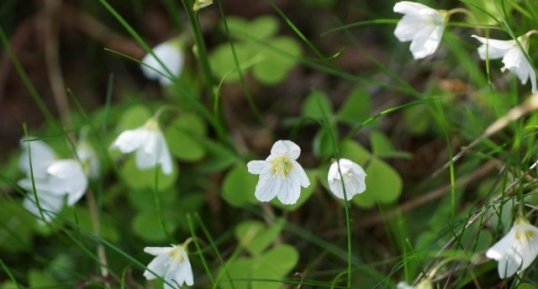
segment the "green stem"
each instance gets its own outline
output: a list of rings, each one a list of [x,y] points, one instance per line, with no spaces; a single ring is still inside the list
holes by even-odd
[[[209,62],[207,55],[207,51],[205,45],[198,18],[192,9],[192,2],[189,0],[181,0],[186,12],[190,22],[192,30],[194,36],[199,59],[201,63],[202,69],[207,83],[208,89],[210,94],[214,99],[216,96],[213,89],[214,83],[212,71]]]

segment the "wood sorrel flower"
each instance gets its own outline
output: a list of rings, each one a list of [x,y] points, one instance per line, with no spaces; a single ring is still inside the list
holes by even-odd
[[[247,165],[249,172],[260,176],[255,192],[255,196],[259,201],[266,202],[272,200],[275,196],[284,204],[295,204],[300,196],[301,187],[307,187],[311,184],[304,170],[296,160],[300,155],[301,150],[299,146],[293,142],[288,140],[279,140],[273,144],[269,157],[265,160],[260,160],[250,161]]]
[[[152,168],[159,164],[163,172],[168,175],[172,173],[172,159],[165,139],[161,131],[158,123],[156,117],[152,117],[141,127],[131,130],[127,130],[121,133],[112,144],[112,148],[116,148],[126,154],[135,151],[136,163],[137,167],[142,170]]]
[[[67,204],[71,206],[75,204],[85,193],[88,186],[88,181],[87,176],[80,162],[74,159],[55,159],[53,151],[43,141],[29,141],[22,144],[24,151],[21,158],[20,167],[26,174],[26,178],[18,181],[18,185],[28,191],[23,203],[24,207],[36,216],[40,216],[42,211],[45,222],[50,222],[63,207],[65,196],[67,199]]]
[[[443,10],[436,10],[419,3],[407,1],[402,1],[396,3],[393,9],[395,13],[405,14],[398,23],[394,32],[399,41],[404,42],[411,41],[410,50],[415,59],[421,59],[434,53],[437,49],[441,41],[443,34],[447,18],[447,12]]]
[[[164,289],[172,289],[179,288],[184,284],[191,287],[193,284],[193,274],[190,262],[186,251],[186,247],[189,241],[188,239],[183,245],[173,245],[170,247],[145,247],[143,251],[156,257],[148,264],[147,268],[143,274],[147,280],[152,280],[158,277],[162,278],[166,281],[164,285]],[[171,286],[172,284],[176,286]]]
[[[514,40],[499,40],[486,38],[473,35],[472,36],[483,44],[478,48],[478,52],[481,59],[497,59],[502,58],[502,62],[504,65],[501,69],[502,72],[508,70],[516,74],[523,85],[527,83],[530,77],[532,93],[536,93],[537,91],[536,74],[532,66],[526,58],[525,53],[528,52],[529,44],[529,34],[525,34],[517,38],[517,42]]]
[[[365,180],[366,174],[361,166],[348,159],[341,158],[338,161],[334,161],[330,167],[328,174],[328,181],[329,187],[333,194],[340,199],[344,199],[344,187],[347,200],[351,200],[354,195],[364,192],[366,188]],[[341,186],[343,182],[345,186]]]
[[[183,68],[184,60],[184,56],[181,47],[180,40],[177,38],[173,38],[154,47],[153,52],[157,58],[155,58],[152,54],[148,53],[142,60],[141,68],[145,76],[149,79],[158,80],[162,86],[167,86],[172,83],[171,78],[179,76]],[[166,69],[162,66],[165,65]]]
[[[520,273],[530,266],[538,254],[538,228],[532,225],[524,217],[519,217],[514,223],[513,227],[510,230],[504,237],[490,248],[488,250],[485,255],[489,258],[498,261],[498,272],[500,278],[506,278],[510,277],[516,273]]]

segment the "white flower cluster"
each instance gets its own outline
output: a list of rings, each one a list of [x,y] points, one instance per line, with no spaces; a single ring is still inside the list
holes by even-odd
[[[268,202],[277,197],[282,204],[289,205],[295,204],[298,200],[300,195],[301,187],[306,188],[311,184],[303,168],[297,161],[300,155],[301,150],[299,146],[290,140],[279,140],[273,144],[270,155],[264,160],[260,160],[250,161],[247,166],[250,173],[260,176],[255,192],[256,198],[262,202]],[[365,181],[366,174],[361,166],[347,159],[340,159],[332,164],[329,170],[328,177],[329,188],[336,197],[343,199],[345,194],[350,201],[354,195],[364,192],[366,188]]]
[[[411,41],[410,50],[415,59],[420,59],[433,54],[437,49],[442,39],[443,33],[452,11],[439,10],[433,9],[425,5],[419,3],[407,1],[396,2],[393,11],[404,15],[398,23],[394,32],[399,41],[404,42]],[[529,38],[533,31],[521,36],[514,40],[502,40],[490,39],[473,35],[472,36],[483,44],[478,48],[478,52],[481,59],[502,59],[503,66],[500,71],[508,70],[517,75],[523,86],[530,78],[532,94],[537,92],[536,75],[533,67],[526,56],[529,48]]]

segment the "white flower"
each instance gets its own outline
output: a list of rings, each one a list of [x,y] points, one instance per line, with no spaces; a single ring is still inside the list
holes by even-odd
[[[310,184],[309,180],[304,170],[296,160],[300,156],[301,148],[293,142],[288,140],[278,140],[272,147],[270,156],[265,160],[250,161],[247,165],[249,173],[260,175],[259,181],[256,187],[255,195],[258,200],[264,202],[272,200],[276,195],[283,204],[295,204],[300,196],[301,187],[307,188]]]
[[[48,194],[61,197],[66,196],[68,205],[73,205],[85,194],[88,184],[88,179],[81,165],[78,161],[71,159],[60,159],[52,162],[46,169],[46,176],[42,178],[35,178],[34,176],[33,184],[30,176],[25,179],[20,180],[18,183],[21,187],[33,194],[33,186],[34,183],[38,196]]]
[[[507,234],[499,241],[487,250],[486,255],[488,258],[496,260],[498,263],[498,272],[500,278],[506,278],[510,277],[516,273],[520,273],[530,266],[538,254],[538,228],[532,225],[525,219],[520,217],[515,221],[513,226]]]
[[[521,47],[518,44],[515,40],[502,40],[490,39],[473,35],[471,35],[483,44],[478,48],[478,52],[481,59],[497,59],[501,58],[504,65],[501,69],[501,71],[509,70],[517,75],[522,84],[526,84],[530,77],[532,93],[536,93],[537,91],[536,75],[534,69],[525,56],[525,52],[528,52],[529,44],[528,36],[524,35],[517,38],[518,42],[520,43]],[[524,52],[521,48],[525,50]]]
[[[145,247],[143,251],[156,257],[148,264],[147,268],[143,274],[147,280],[152,280],[160,277],[165,280],[164,289],[170,289],[179,288],[184,284],[191,286],[193,285],[193,274],[190,262],[187,254],[185,250],[185,245],[173,245],[170,247]]]
[[[34,193],[29,188],[29,191],[25,197],[23,203],[24,208],[26,209],[35,216],[39,218],[43,217],[43,222],[50,223],[62,209],[64,205],[64,197],[44,190],[36,191],[39,203],[36,201]],[[41,208],[41,211],[38,209]]]
[[[148,53],[142,60],[141,68],[145,76],[150,79],[159,81],[164,86],[170,85],[172,82],[169,78],[179,76],[183,68],[184,60],[184,56],[180,46],[179,40],[176,38],[171,39],[158,45],[152,49],[156,57],[168,68],[166,70],[161,64],[152,54]]]
[[[56,157],[54,152],[47,144],[42,141],[38,140],[23,140],[20,144],[23,150],[23,152],[19,161],[19,168],[29,177],[32,173],[35,178],[42,178],[46,176],[46,171],[48,166],[54,161]],[[30,171],[30,159],[32,166]]]
[[[344,199],[344,192],[342,184],[342,176],[345,188],[345,192],[348,200],[352,199],[354,195],[364,192],[366,188],[365,180],[366,174],[361,166],[347,159],[341,158],[338,162],[334,161],[331,166],[328,173],[328,181],[329,187],[335,196],[341,199]],[[340,167],[339,171],[338,163]]]
[[[398,40],[402,42],[411,41],[410,49],[415,59],[421,59],[434,53],[438,47],[442,38],[445,26],[447,15],[445,11],[436,10],[419,3],[407,1],[402,1],[396,3],[393,9],[395,13],[405,14],[398,23],[394,33]]]
[[[206,7],[212,4],[213,4],[213,0],[196,0],[194,4],[193,5],[193,11],[197,11]]]
[[[90,144],[84,141],[78,143],[76,149],[78,158],[84,165],[88,170],[89,174],[92,178],[96,178],[99,173],[99,160],[95,152]]]
[[[159,127],[157,120],[151,117],[144,126],[131,130],[127,130],[121,133],[116,139],[112,145],[113,148],[117,148],[123,153],[130,153],[136,150],[136,164],[139,169],[147,169],[155,167],[159,163],[163,172],[168,175],[172,173],[172,159],[165,139]]]
[[[403,281],[401,281],[397,284],[396,288],[399,289],[413,289],[415,288],[411,286],[407,283]]]
[[[64,206],[64,199],[66,196],[68,205],[73,205],[85,194],[88,184],[87,177],[81,165],[78,161],[71,159],[67,159],[57,160],[52,149],[42,141],[23,141],[21,145],[24,151],[19,164],[21,169],[26,175],[25,179],[19,180],[18,185],[27,191],[23,204],[26,209],[36,216],[41,217],[42,211],[45,222],[50,222],[55,216]],[[31,171],[30,168],[30,159],[31,161]]]
[[[397,289],[431,289],[434,287],[429,279],[422,279],[416,286],[412,286],[405,282],[401,281],[397,284]]]

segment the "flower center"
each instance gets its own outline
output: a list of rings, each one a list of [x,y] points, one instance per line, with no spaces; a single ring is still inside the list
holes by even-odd
[[[169,254],[171,258],[172,259],[177,262],[179,263],[183,262],[184,258],[183,255],[179,249],[178,249],[175,245],[174,248]]]
[[[535,235],[536,234],[532,231],[528,230],[526,231],[520,231],[516,232],[516,239],[519,240],[523,239],[528,240],[534,237]]]
[[[271,160],[272,173],[275,175],[282,175],[286,177],[288,176],[293,168],[293,164],[290,159],[286,156],[281,156]]]

